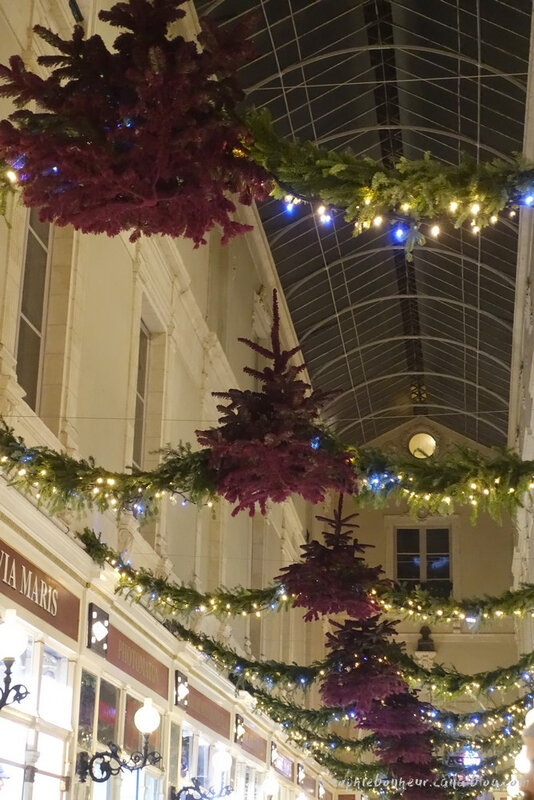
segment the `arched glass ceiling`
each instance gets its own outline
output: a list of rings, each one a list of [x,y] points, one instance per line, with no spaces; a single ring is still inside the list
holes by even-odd
[[[279,202],[264,203],[260,212],[315,387],[344,390],[328,410],[347,440],[357,443],[368,441],[415,415],[424,414],[484,444],[506,444],[517,228],[508,218],[478,238],[465,231],[446,230],[438,241],[417,250],[413,264],[406,261],[402,248],[393,246],[389,231],[370,231],[355,239],[340,218],[328,229],[303,207],[288,219]],[[530,31],[531,0],[273,0],[197,0],[197,10],[227,25],[252,10],[257,10],[256,57],[240,75],[251,103],[269,108],[281,134],[312,139],[331,148],[349,148],[391,164],[401,155],[416,159],[427,151],[448,163],[456,163],[463,152],[474,159],[506,158],[521,150]]]

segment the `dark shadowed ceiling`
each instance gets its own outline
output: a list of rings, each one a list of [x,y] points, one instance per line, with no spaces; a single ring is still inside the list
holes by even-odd
[[[352,238],[352,228],[337,214],[332,225],[323,227],[309,206],[300,206],[288,217],[281,202],[269,201],[259,209],[315,388],[344,389],[328,410],[347,442],[364,443],[420,413],[485,444],[506,444],[517,227],[506,215],[498,225],[480,236],[448,229],[437,240],[416,251],[413,264],[407,261],[402,247],[394,245],[389,225]],[[269,108],[280,134],[312,139],[330,148],[353,150],[390,164],[400,157],[419,158],[427,151],[448,163],[457,163],[461,152],[481,161],[521,151],[532,0],[214,0],[196,0],[199,15],[206,14],[228,25],[252,9],[258,10],[257,57],[240,74],[250,103]]]

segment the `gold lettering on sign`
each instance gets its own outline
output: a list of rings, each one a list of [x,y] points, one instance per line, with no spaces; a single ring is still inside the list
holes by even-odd
[[[119,656],[122,662],[134,670],[146,680],[146,679],[150,677],[152,671],[147,659],[141,652],[137,652],[132,649],[125,640],[121,639],[119,643]]]
[[[0,540],[0,594],[10,595],[19,604],[74,639],[78,639],[79,609],[79,598],[64,587],[53,577],[44,572],[39,566],[26,559],[24,555],[16,551],[7,542]]]

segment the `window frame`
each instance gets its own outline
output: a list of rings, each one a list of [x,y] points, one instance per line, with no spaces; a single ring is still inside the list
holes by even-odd
[[[146,426],[146,418],[148,399],[148,393],[150,369],[151,347],[151,342],[152,336],[148,327],[142,318],[140,319],[138,345],[137,364],[135,386],[134,411],[133,440],[132,438],[132,465],[141,471],[145,458]],[[143,394],[139,394],[139,376],[141,353],[141,343],[144,336],[146,340],[146,358],[144,379],[143,384]],[[140,431],[138,425],[137,405],[139,400],[142,405],[142,411]],[[138,454],[140,457],[138,461],[135,459]],[[135,453],[138,448],[139,453]]]
[[[396,582],[405,584],[409,586],[422,586],[427,589],[433,584],[439,585],[448,582],[450,586],[450,594],[454,585],[453,556],[453,532],[451,524],[439,523],[418,525],[406,523],[394,524],[393,531],[393,578]],[[427,544],[427,533],[432,530],[448,530],[448,544],[449,574],[448,578],[429,578],[427,570],[427,559],[428,555]],[[419,579],[398,578],[399,553],[398,546],[398,532],[403,530],[417,530],[419,539],[419,546],[418,555],[420,560],[419,567]]]
[[[28,209],[26,221],[21,274],[17,320],[17,326],[15,346],[15,353],[17,381],[25,393],[25,401],[35,413],[39,415],[42,399],[42,390],[44,366],[46,343],[46,326],[48,314],[49,298],[54,238],[54,225],[47,222],[49,228],[48,245],[46,246],[31,225],[31,217],[32,209]],[[41,332],[37,330],[31,321],[24,315],[22,310],[23,296],[27,270],[27,264],[28,244],[30,235],[34,237],[38,244],[42,247],[46,254],[45,275],[41,316]],[[32,332],[39,336],[39,356],[37,370],[37,378],[35,394],[35,407],[28,403],[26,389],[20,382],[18,369],[19,359],[19,351],[21,324],[22,320],[29,327]]]

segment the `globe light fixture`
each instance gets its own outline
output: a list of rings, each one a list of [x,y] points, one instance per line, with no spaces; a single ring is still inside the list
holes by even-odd
[[[19,703],[26,698],[29,693],[26,687],[21,684],[11,685],[13,664],[15,660],[25,652],[28,642],[27,634],[17,619],[16,610],[8,609],[5,613],[3,623],[0,627],[0,658],[3,662],[5,670],[3,688],[0,692],[0,709],[15,702]]]
[[[409,450],[412,456],[419,459],[423,459],[430,458],[435,452],[437,445],[435,438],[428,432],[421,431],[412,435],[408,443]]]
[[[528,774],[531,769],[531,762],[527,755],[526,747],[524,744],[520,752],[516,756],[514,760],[514,764],[515,768],[519,773],[524,774]]]
[[[262,788],[264,798],[273,798],[278,797],[279,789],[279,784],[278,782],[272,773],[268,773],[263,783]]]
[[[85,783],[88,777],[96,783],[102,783],[117,775],[122,771],[134,772],[143,769],[146,765],[155,766],[161,761],[162,757],[158,751],[149,751],[149,736],[160,726],[160,714],[153,706],[151,699],[145,699],[143,706],[137,710],[134,716],[134,724],[143,736],[143,745],[141,751],[134,751],[127,760],[122,758],[120,748],[115,743],[109,743],[107,751],[100,751],[91,756],[88,752],[82,751],[78,753],[76,765],[76,772],[81,783]]]

